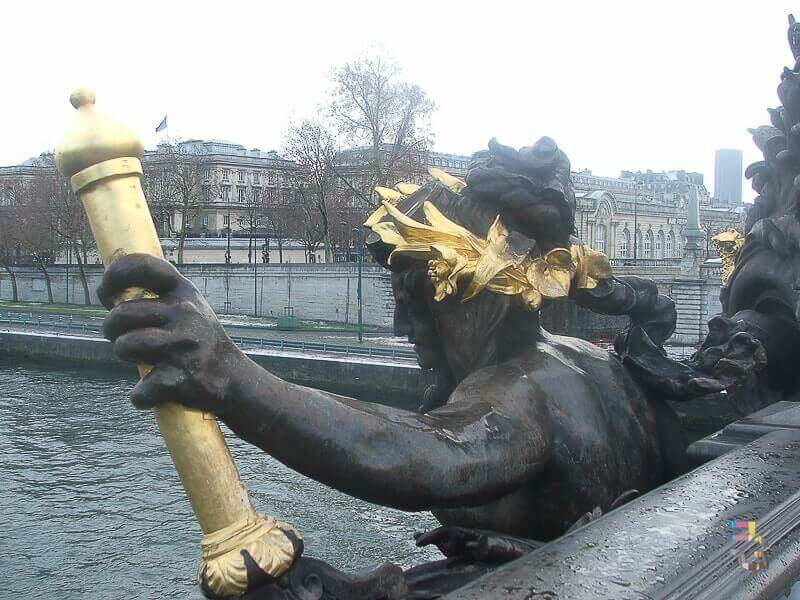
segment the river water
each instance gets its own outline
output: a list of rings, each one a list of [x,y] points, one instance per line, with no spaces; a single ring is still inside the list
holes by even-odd
[[[199,550],[200,532],[150,413],[135,411],[128,402],[128,392],[136,381],[126,370],[66,367],[58,363],[16,362],[0,355],[0,598],[64,599],[200,598],[193,581]],[[298,474],[225,431],[244,480],[258,509],[295,525],[305,537],[306,555],[325,559],[341,569],[356,570],[389,560],[404,566],[440,557],[436,551],[414,547],[413,532],[437,525],[430,513],[406,513],[369,504],[349,497]]]

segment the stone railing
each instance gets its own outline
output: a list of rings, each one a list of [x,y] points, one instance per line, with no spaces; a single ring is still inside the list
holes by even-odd
[[[611,258],[609,261],[612,267],[666,267],[678,267],[681,262],[681,258],[666,258],[662,259],[640,258],[635,259],[631,258]]]
[[[800,493],[796,491],[800,485],[800,432],[797,417],[782,419],[785,430],[762,428],[767,435],[738,448],[656,489],[572,533],[562,537],[446,596],[449,600],[565,598],[576,600],[614,600],[639,598],[752,600],[783,597],[800,575]],[[754,521],[759,538],[736,537],[740,523]]]

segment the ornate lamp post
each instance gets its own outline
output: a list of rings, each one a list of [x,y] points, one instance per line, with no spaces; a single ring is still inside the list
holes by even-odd
[[[177,403],[168,403],[154,410],[158,425],[202,530],[202,559],[196,577],[208,592],[223,598],[237,597],[267,579],[278,576],[289,568],[298,552],[297,546],[277,524],[274,518],[256,513],[213,415],[185,408]],[[121,256],[131,253],[144,253],[163,258],[162,249],[141,186],[142,167],[139,160],[144,149],[137,136],[125,126],[110,120],[95,110],[95,95],[88,89],[79,89],[71,95],[70,101],[78,111],[76,126],[62,141],[56,154],[56,163],[61,174],[70,179],[72,188],[83,203],[100,254],[106,266]],[[129,289],[116,302],[155,296],[147,289]],[[261,569],[261,574],[249,573],[259,581],[250,580],[244,560],[245,551]],[[145,377],[152,367],[139,365],[140,376]]]

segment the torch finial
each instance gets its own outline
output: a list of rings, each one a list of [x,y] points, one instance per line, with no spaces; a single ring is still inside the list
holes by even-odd
[[[79,87],[70,96],[70,102],[74,108],[79,109],[84,106],[89,105],[94,105],[96,102],[96,97],[94,91],[87,87]]]
[[[104,115],[95,105],[96,99],[94,91],[86,86],[75,90],[70,96],[70,103],[78,110],[73,128],[63,138],[57,149],[55,159],[60,172],[65,176],[70,178],[85,169],[102,162],[120,158],[139,158],[143,153],[143,146],[135,132],[125,125]]]

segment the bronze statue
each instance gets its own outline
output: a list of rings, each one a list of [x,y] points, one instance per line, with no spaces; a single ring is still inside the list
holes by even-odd
[[[684,435],[671,408],[625,362],[585,341],[550,335],[539,326],[538,309],[543,300],[569,297],[600,310],[632,315],[632,325],[617,342],[622,350],[632,345],[657,349],[674,327],[674,305],[645,280],[615,280],[604,257],[584,247],[572,235],[574,204],[566,155],[547,137],[518,152],[491,141],[489,151],[477,155],[464,185],[436,181],[393,198],[373,221],[368,243],[376,259],[390,268],[397,305],[396,325],[414,343],[421,367],[437,371],[437,382],[427,394],[420,412],[412,413],[284,382],[248,359],[229,339],[200,292],[167,261],[141,254],[122,256],[108,267],[98,294],[111,311],[103,328],[120,358],[155,366],[132,391],[135,406],[147,409],[174,400],[218,415],[235,433],[296,470],[356,497],[407,510],[432,510],[444,527],[421,537],[418,543],[435,543],[449,556],[461,559],[459,570],[450,562],[438,572],[411,570],[405,578],[418,597],[433,596],[497,563],[516,556],[628,498],[663,483],[683,470]],[[113,305],[113,299],[130,287],[145,287],[159,296]],[[311,566],[301,558],[285,577]],[[653,360],[638,365],[642,375],[653,371]],[[696,378],[686,378],[681,385],[697,387]],[[398,587],[397,572],[388,577]]]
[[[758,195],[747,215],[744,244],[736,241],[729,259],[733,268],[721,293],[723,314],[709,321],[709,335],[692,361],[699,366],[722,346],[738,346],[740,355],[746,354],[744,346],[756,344],[761,347],[760,358],[762,368],[744,374],[729,390],[729,396],[744,415],[778,400],[800,400],[800,374],[796,367],[796,354],[800,344],[800,328],[798,324],[798,282],[800,278],[800,131],[800,64],[795,63],[792,68],[784,68],[777,91],[783,106],[769,110],[771,125],[764,125],[750,130],[755,143],[763,154],[763,160],[750,165],[745,172]],[[793,56],[796,60],[800,54],[798,25],[790,15],[788,37]]]
[[[443,526],[418,538],[418,544],[436,544],[449,560],[406,571],[387,564],[370,573],[346,575],[315,559],[301,557],[302,543],[289,526],[268,524],[287,557],[268,570],[243,546],[236,565],[249,598],[434,598],[670,479],[684,469],[685,437],[666,398],[681,400],[726,388],[758,405],[797,395],[800,376],[791,362],[800,343],[798,323],[800,156],[800,70],[786,68],[778,92],[785,106],[771,112],[772,125],[752,132],[766,159],[747,168],[759,197],[748,218],[744,246],[731,249],[726,266],[735,266],[723,291],[724,315],[711,320],[707,340],[686,364],[668,358],[662,347],[676,326],[675,305],[647,279],[614,276],[604,256],[582,245],[574,235],[575,200],[567,155],[548,137],[518,151],[493,141],[475,156],[465,182],[434,169],[431,184],[377,190],[384,202],[366,223],[371,232],[366,242],[376,260],[390,270],[396,303],[395,328],[413,343],[421,366],[436,375],[415,413],[287,383],[251,362],[230,340],[200,292],[164,259],[124,248],[105,231],[108,267],[97,295],[110,310],[103,329],[120,358],[153,367],[133,389],[134,406],[174,411],[173,402],[215,414],[240,436],[294,469],[353,496],[407,510],[432,510]],[[614,354],[583,341],[549,334],[540,327],[538,311],[543,302],[573,301],[598,312],[629,315],[631,324],[616,338]],[[99,153],[88,135],[83,149],[92,161],[62,168],[100,216],[114,186],[141,173],[128,157],[138,148],[111,138]],[[230,486],[211,486],[219,499],[243,489],[217,441],[216,464],[228,465]],[[209,513],[202,497],[203,481],[194,481],[189,492],[198,515]],[[191,448],[197,448],[196,464],[203,463],[202,444],[181,444],[180,461],[189,470]],[[208,597],[220,597],[219,586],[201,569],[201,584]],[[792,18],[788,39],[797,57],[798,29]],[[227,544],[225,528],[213,539]],[[189,409],[176,422],[199,415]]]

